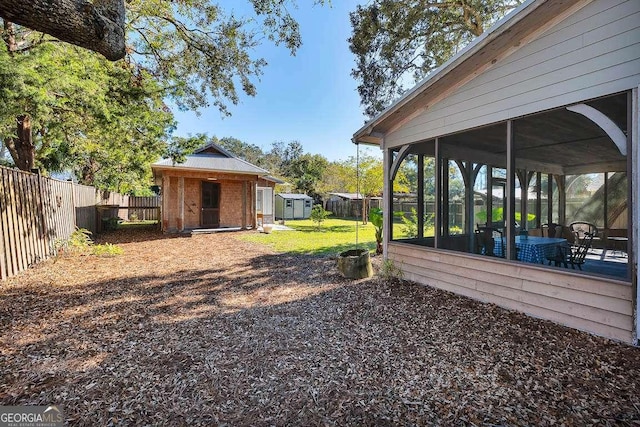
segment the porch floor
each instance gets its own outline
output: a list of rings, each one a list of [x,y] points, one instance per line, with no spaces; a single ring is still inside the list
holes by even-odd
[[[216,228],[207,228],[189,229],[185,229],[184,233],[189,233],[193,235],[198,234],[208,234],[224,232],[236,231],[240,231],[244,228],[240,227],[220,227]],[[250,229],[253,227],[249,226],[245,229]]]
[[[616,251],[609,249],[601,249],[593,248],[587,255],[585,263],[583,266],[584,271],[601,275],[612,276],[618,278],[627,279],[628,261],[628,257],[626,253],[621,251]]]

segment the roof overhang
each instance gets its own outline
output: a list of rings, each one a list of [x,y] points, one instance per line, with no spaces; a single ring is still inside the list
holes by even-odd
[[[231,170],[213,169],[199,168],[189,167],[177,165],[173,166],[163,165],[151,165],[152,171],[167,171],[169,170],[174,171],[197,172],[203,173],[218,174],[227,174],[242,175],[264,177],[270,175],[266,171],[262,173],[246,171]]]
[[[589,4],[593,0],[528,0],[481,35],[448,61],[419,83],[377,116],[367,123],[353,135],[352,141],[357,144],[361,143],[375,145],[382,145],[384,136],[418,116],[468,82],[534,39],[578,10]]]

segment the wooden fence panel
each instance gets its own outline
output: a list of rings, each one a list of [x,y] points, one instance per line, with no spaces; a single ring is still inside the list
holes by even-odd
[[[48,256],[42,241],[43,231],[38,176],[30,173],[0,167],[0,229],[2,233],[0,240],[0,278],[4,279],[13,275],[44,259]]]
[[[158,221],[159,219],[160,196],[140,197],[129,196],[129,201],[128,205],[129,217],[133,214],[137,215],[138,220],[153,220]],[[139,207],[138,210],[134,208]]]
[[[76,184],[73,185],[74,193],[74,201],[76,221],[76,226],[91,231],[94,235],[98,230],[97,223],[96,206],[100,201],[99,192],[94,187]]]
[[[0,237],[0,280],[6,279],[9,275],[9,268],[10,266],[8,257],[9,253],[9,243],[7,233],[5,231],[5,225],[7,222],[7,205],[6,194],[8,189],[4,182],[4,171],[0,169],[0,231],[2,231],[2,235]]]
[[[92,187],[43,177],[36,174],[3,167],[0,167],[0,281],[6,279],[55,254],[57,241],[67,240],[77,227],[87,229],[93,233],[98,232],[96,205],[116,205],[124,207],[119,210],[119,217],[128,219],[131,207],[140,206],[138,217],[142,219],[158,219],[159,197],[134,197],[111,192],[101,192]]]

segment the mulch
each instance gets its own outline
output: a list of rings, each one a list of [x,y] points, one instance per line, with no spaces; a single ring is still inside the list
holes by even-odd
[[[152,230],[117,231],[103,238],[124,248],[124,255],[110,258],[70,255],[47,261],[0,284],[0,405],[61,405],[70,425],[358,425],[640,425],[640,349],[406,281],[385,281],[380,278],[352,281],[341,278],[335,267],[335,258],[277,254],[263,246],[237,240],[238,232],[186,237],[164,236]]]

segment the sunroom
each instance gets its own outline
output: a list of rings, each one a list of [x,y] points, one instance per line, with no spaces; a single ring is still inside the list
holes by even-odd
[[[383,150],[385,163],[385,256],[402,269],[406,278],[626,342],[637,343],[637,323],[633,316],[637,305],[638,153],[638,86],[640,82],[640,3],[605,0],[586,2],[528,1],[356,133],[355,143],[377,143]],[[405,172],[417,175],[414,210],[394,202],[394,181]],[[414,227],[402,226],[413,220]]]

